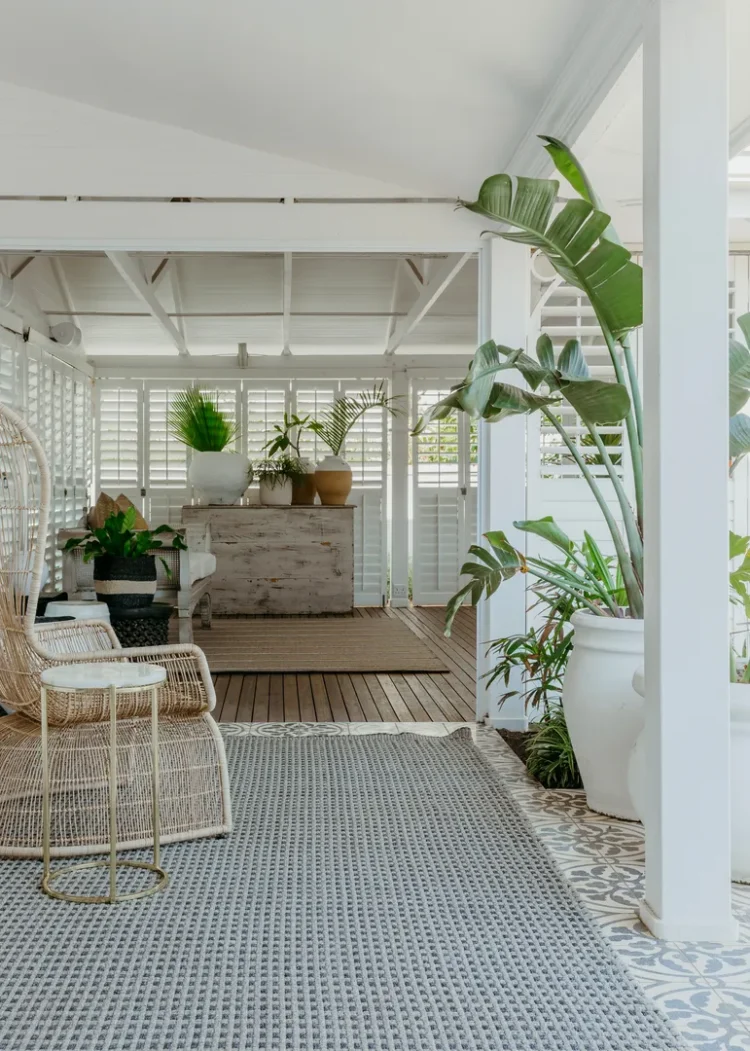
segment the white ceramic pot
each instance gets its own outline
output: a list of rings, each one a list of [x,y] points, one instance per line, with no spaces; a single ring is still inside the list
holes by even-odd
[[[293,488],[291,479],[284,479],[283,482],[278,482],[274,485],[260,480],[259,486],[260,490],[260,500],[261,504],[269,506],[287,506],[291,505]]]
[[[231,452],[205,452],[193,451],[188,478],[196,493],[197,498],[204,504],[234,504],[241,498],[248,485],[250,464],[248,458],[240,454]]]
[[[627,781],[629,759],[634,743],[643,725],[643,703],[632,687],[633,672],[643,663],[644,637],[642,620],[601,617],[586,611],[576,611],[571,619],[575,632],[573,649],[565,673],[562,699],[566,721],[586,792],[588,806],[595,811],[620,818],[636,820],[637,816],[630,799]]]
[[[750,884],[750,684],[730,683],[730,733],[731,857],[732,881]],[[646,777],[645,734],[641,731],[632,750],[628,778],[630,792],[635,811],[644,823],[646,811]],[[639,689],[639,682],[636,676],[635,686]]]
[[[319,462],[315,471],[315,484],[322,505],[339,506],[345,505],[352,487],[352,474],[350,465],[339,456],[329,455]]]

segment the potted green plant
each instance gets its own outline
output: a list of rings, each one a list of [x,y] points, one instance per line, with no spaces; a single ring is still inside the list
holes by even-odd
[[[252,479],[248,457],[226,449],[238,436],[237,426],[218,408],[218,395],[187,387],[174,396],[168,416],[168,426],[173,436],[194,451],[187,476],[200,501],[209,504],[232,504],[239,500]]]
[[[273,429],[276,433],[263,447],[271,459],[279,453],[287,453],[294,456],[304,473],[292,478],[292,506],[310,506],[314,504],[316,494],[315,477],[315,464],[309,459],[301,456],[299,445],[302,432],[309,428],[310,416],[300,417],[295,414],[284,413],[283,423],[274,425]]]
[[[290,506],[292,502],[293,487],[295,482],[299,483],[307,477],[306,471],[297,458],[287,453],[283,453],[278,456],[259,462],[255,467],[255,472],[259,482],[261,503],[268,506]]]
[[[133,506],[126,511],[119,511],[108,516],[102,527],[91,530],[81,537],[70,538],[65,545],[65,551],[81,547],[84,562],[94,561],[94,585],[98,600],[105,602],[112,611],[148,606],[153,602],[156,589],[156,571],[155,556],[147,552],[163,547],[163,542],[156,537],[165,533],[174,533],[170,547],[185,551],[186,546],[181,536],[171,526],[164,524],[153,530],[137,530],[133,528],[137,512]]]
[[[400,396],[388,397],[385,390],[385,384],[373,385],[373,390],[356,395],[347,395],[340,398],[322,413],[320,419],[310,422],[308,426],[331,449],[331,454],[318,463],[315,473],[315,483],[322,505],[340,506],[345,504],[352,487],[352,476],[351,467],[341,456],[346,438],[357,421],[370,409],[378,407],[383,408],[392,415],[397,415],[401,410],[396,404]]]
[[[484,181],[477,200],[462,205],[498,225],[488,232],[540,251],[558,274],[588,297],[609,355],[615,383],[591,377],[580,343],[570,339],[558,354],[546,334],[537,341],[536,356],[489,341],[477,350],[466,378],[419,423],[418,428],[458,410],[494,424],[514,415],[540,412],[546,425],[554,428],[597,503],[613,544],[625,595],[623,604],[603,594],[572,615],[575,638],[564,681],[563,706],[591,808],[630,820],[636,817],[627,784],[628,759],[643,722],[642,707],[632,685],[633,674],[643,662],[643,423],[640,393],[630,336],[642,323],[642,272],[619,239],[583,169],[567,146],[555,138],[540,136],[555,165],[579,196],[558,208],[559,181],[495,175]],[[461,572],[469,579],[448,604],[447,627],[467,595],[475,603],[520,571],[542,580],[555,579],[567,593],[580,596],[580,586],[547,558],[525,558],[500,530],[485,534],[487,545],[473,545]],[[633,482],[633,505],[603,437],[612,425],[622,422]],[[551,518],[513,523],[520,530],[536,534],[567,555],[572,542]],[[733,401],[730,441],[733,459],[750,449],[750,421]],[[574,410],[589,434],[592,452],[583,453],[564,426],[558,409],[564,402]],[[526,390],[504,381],[504,371],[516,369],[528,384]],[[606,473],[607,490],[591,469],[592,453]],[[613,512],[610,501],[617,503],[620,523]]]

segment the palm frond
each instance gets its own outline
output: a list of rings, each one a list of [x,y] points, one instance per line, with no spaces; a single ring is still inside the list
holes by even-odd
[[[171,432],[178,441],[197,451],[223,451],[238,435],[238,427],[218,408],[218,395],[205,392],[195,388],[190,388],[177,392],[173,399],[168,416],[168,425]]]
[[[392,415],[398,415],[403,411],[397,403],[401,396],[387,397],[385,383],[374,385],[371,391],[366,391],[354,396],[344,396],[323,412],[320,419],[310,423],[309,428],[314,431],[331,450],[336,457],[340,454],[347,436],[359,418],[370,409],[380,407],[385,409]]]

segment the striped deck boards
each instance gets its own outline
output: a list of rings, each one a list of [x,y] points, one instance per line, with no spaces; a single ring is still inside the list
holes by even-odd
[[[393,673],[373,672],[365,674],[219,674],[214,676],[217,701],[214,715],[221,722],[285,722],[380,721],[387,722],[474,721],[475,657],[475,611],[469,608],[460,611],[449,640],[442,635],[443,607],[413,607],[398,609],[375,607],[357,607],[354,615],[365,618],[398,617],[449,667],[449,673]]]

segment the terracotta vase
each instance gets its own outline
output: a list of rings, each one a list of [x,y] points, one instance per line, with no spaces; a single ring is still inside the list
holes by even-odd
[[[347,498],[352,488],[352,475],[350,466],[340,457],[331,455],[327,457],[318,464],[314,477],[317,490],[322,505],[329,506],[342,506],[346,504]]]
[[[310,506],[314,504],[316,495],[315,470],[314,464],[310,461],[302,461],[306,471],[304,478],[293,479],[292,506]]]

